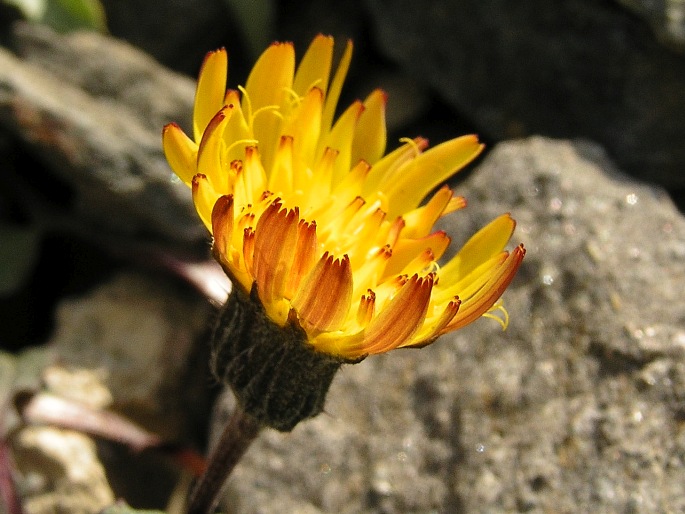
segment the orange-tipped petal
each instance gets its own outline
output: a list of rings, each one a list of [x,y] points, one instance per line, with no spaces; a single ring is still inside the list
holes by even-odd
[[[255,235],[255,230],[251,227],[247,227],[243,229],[243,240],[242,257],[246,269],[249,270],[252,277],[254,280],[254,257]],[[246,290],[250,290],[249,286]]]
[[[305,281],[292,303],[305,328],[324,331],[331,331],[339,329],[346,317],[350,307],[352,288],[352,272],[349,259],[345,254],[342,258],[336,258],[331,254],[325,253]]]
[[[375,295],[374,290],[368,289],[366,294],[361,296],[356,319],[358,324],[362,327],[366,327],[374,316],[375,310]]]
[[[293,261],[297,238],[298,214],[297,210],[284,209],[279,202],[273,202],[265,211],[260,218],[255,229],[254,256],[254,274],[260,299],[267,304],[275,301],[283,296],[286,286],[286,282]]]
[[[286,280],[286,288],[284,294],[286,298],[291,299],[294,297],[304,278],[310,273],[316,262],[316,258],[318,247],[317,243],[316,222],[307,222],[301,219],[298,223],[297,243],[294,252],[294,257],[291,270]]]
[[[214,251],[225,258],[230,256],[231,241],[233,236],[234,216],[234,202],[233,195],[224,195],[219,198],[214,205],[211,216],[212,226],[212,232],[214,239],[213,245]]]
[[[216,113],[214,117],[210,120],[204,133],[198,149],[197,166],[198,173],[204,174],[216,189],[224,193],[229,193],[228,187],[227,176],[223,169],[223,161],[222,159],[224,146],[222,136],[228,120],[232,114],[232,109],[228,107],[224,107]]]
[[[356,348],[362,354],[369,354],[382,353],[395,348],[408,341],[411,337],[422,326],[428,307],[435,276],[430,274],[422,278],[414,274],[405,284],[385,308],[369,324],[365,333],[363,348]]]
[[[451,239],[433,227],[440,217],[465,206],[465,200],[443,186],[423,203],[424,197],[479,154],[483,147],[475,136],[464,136],[429,149],[426,138],[402,139],[400,147],[384,156],[387,140],[385,115],[387,96],[381,89],[343,109],[337,106],[354,47],[348,40],[338,64],[333,64],[334,44],[332,37],[317,35],[297,67],[293,43],[274,43],[261,54],[243,86],[227,90],[228,58],[224,49],[207,54],[198,82],[191,140],[175,123],[165,126],[162,137],[165,155],[175,173],[192,188],[193,201],[203,223],[213,232],[213,253],[235,285],[257,296],[268,318],[283,328],[290,322],[299,323],[314,350],[352,360],[404,346],[419,347],[482,316],[507,315],[500,298],[521,264],[525,250],[504,251],[516,225],[509,215],[500,216],[470,238],[457,255],[441,268],[438,264]]]
[[[454,318],[458,313],[461,303],[459,298],[455,296],[447,305],[436,319],[429,321],[427,320],[421,330],[409,341],[405,344],[400,345],[399,347],[410,347],[419,348],[432,343],[441,333],[444,329]]]
[[[496,269],[489,277],[487,281],[478,292],[473,297],[464,300],[458,314],[446,328],[441,331],[444,333],[461,328],[476,320],[493,306],[503,293],[513,279],[525,255],[525,250],[523,245],[518,245],[509,255],[503,264]]]

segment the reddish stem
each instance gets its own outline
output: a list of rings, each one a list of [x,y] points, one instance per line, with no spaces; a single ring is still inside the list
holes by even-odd
[[[220,438],[216,447],[210,457],[205,471],[196,485],[190,497],[187,514],[211,514],[218,504],[224,485],[232,471],[260,432],[262,425],[251,416],[237,406]]]

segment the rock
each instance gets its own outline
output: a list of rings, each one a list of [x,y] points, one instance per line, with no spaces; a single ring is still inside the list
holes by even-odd
[[[117,411],[126,413],[165,440],[174,441],[187,437],[198,429],[210,399],[206,396],[208,383],[206,374],[208,354],[202,336],[209,330],[211,306],[198,295],[191,295],[169,283],[134,273],[122,273],[86,296],[63,301],[56,311],[57,325],[50,344],[64,366],[89,369],[99,374],[111,395],[111,406]]]
[[[343,368],[332,384],[325,413],[296,427],[289,435],[265,430],[252,446],[228,483],[227,506],[242,514],[262,512],[287,504],[289,511],[350,513],[451,512],[677,512],[685,509],[681,488],[685,475],[685,441],[681,428],[685,395],[685,325],[682,292],[685,286],[685,222],[663,191],[634,182],[618,171],[598,145],[587,142],[557,141],[538,137],[499,144],[458,190],[469,199],[469,207],[444,220],[443,226],[459,243],[488,220],[508,209],[520,223],[512,243],[524,242],[529,250],[519,275],[503,298],[512,320],[506,332],[486,318],[421,350],[396,351]]]
[[[208,369],[208,349],[205,343],[212,310],[208,302],[190,288],[152,276],[123,272],[88,295],[63,301],[57,312],[56,330],[48,344],[25,352],[15,358],[0,353],[0,369],[4,370],[0,384],[0,400],[5,407],[1,421],[2,437],[9,441],[16,466],[16,486],[27,514],[55,512],[93,513],[113,503],[115,495],[138,507],[165,507],[184,467],[192,469],[189,459],[195,458],[189,451],[204,444],[209,408],[213,397]]]
[[[514,3],[505,0],[490,2],[433,1],[425,2],[368,0],[366,4],[373,21],[373,30],[381,52],[401,67],[404,74],[415,78],[436,91],[454,109],[472,122],[480,134],[494,141],[537,134],[563,138],[586,137],[602,144],[621,168],[632,175],[674,190],[685,188],[682,163],[685,159],[685,53],[673,51],[660,45],[641,20],[615,3],[573,0],[553,4],[545,1]],[[682,12],[682,2],[667,3],[676,11]]]
[[[14,32],[14,44],[20,48],[21,57],[0,47],[0,140],[21,141],[21,147],[28,147],[42,166],[31,170],[32,177],[25,178],[26,170],[8,166],[6,173],[19,175],[12,179],[14,187],[35,188],[63,210],[67,207],[69,215],[77,220],[73,224],[94,234],[93,238],[143,239],[148,245],[156,243],[187,253],[193,244],[204,245],[206,231],[198,224],[186,187],[174,180],[161,148],[161,130],[165,123],[176,121],[188,126],[195,85],[190,79],[174,74],[131,46],[114,39],[88,32],[60,35],[38,25],[18,24]],[[31,196],[24,193],[21,200],[30,202]],[[9,145],[16,151],[16,142]]]
[[[75,514],[91,514],[99,511],[114,502],[114,495],[108,483],[104,468],[99,460],[94,442],[88,437],[77,432],[49,427],[25,427],[12,439],[15,458],[20,464],[19,468],[24,477],[24,486],[22,507],[25,514],[47,514],[57,512],[67,512]]]

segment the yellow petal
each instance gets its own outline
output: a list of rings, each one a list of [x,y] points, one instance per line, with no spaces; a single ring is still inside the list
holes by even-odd
[[[396,171],[401,168],[404,164],[416,158],[428,145],[428,141],[423,138],[416,138],[412,140],[405,140],[404,144],[385,156],[378,162],[372,163],[372,167],[363,188],[363,196],[368,196],[378,191],[381,183],[390,181],[387,177],[393,177]]]
[[[385,271],[385,276],[390,276],[401,273],[411,273],[411,271],[405,271],[404,268],[418,256],[426,250],[430,249],[435,261],[439,259],[447,248],[451,240],[444,231],[438,231],[430,235],[419,239],[412,239],[400,238],[393,248],[393,255],[389,262]]]
[[[353,166],[361,160],[371,163],[379,161],[385,152],[386,142],[386,131],[385,109],[387,102],[387,94],[381,90],[375,90],[368,96],[364,102],[364,110],[359,118],[354,137],[351,160]]]
[[[313,171],[307,166],[304,170],[300,168],[300,173],[296,173],[296,180],[295,182],[297,189],[302,191],[303,198],[302,202],[304,208],[315,208],[322,204],[330,206],[330,200],[331,182],[339,154],[339,152],[327,147],[324,153],[319,160]],[[302,173],[302,171],[308,172],[310,173]]]
[[[353,46],[352,42],[348,40],[344,51],[326,95],[324,110],[322,121],[322,133],[328,132],[332,126],[333,120],[344,81],[349,68],[352,56]]]
[[[188,137],[176,123],[170,123],[163,128],[163,147],[166,159],[174,172],[186,185],[191,186],[192,178],[197,172],[197,156],[198,148],[197,144]]]
[[[364,108],[362,103],[357,101],[351,104],[346,110],[338,119],[329,134],[320,140],[318,153],[322,154],[326,148],[330,148],[338,152],[338,156],[336,160],[333,178],[334,185],[341,181],[351,168],[351,155],[353,138],[356,125]]]
[[[365,291],[372,289],[376,289],[377,285],[381,282],[381,278],[384,274],[385,267],[392,254],[391,249],[387,246],[379,248],[365,259],[354,271],[354,288],[353,297],[358,297]]]
[[[232,109],[228,107],[224,107],[216,113],[207,126],[199,146],[197,161],[197,172],[203,174],[212,184],[215,189],[223,193],[230,193],[227,180],[228,174],[224,169],[222,159],[224,151],[223,132],[232,113]]]
[[[390,215],[397,215],[417,207],[426,195],[434,188],[477,157],[485,145],[480,144],[476,136],[462,136],[439,145],[427,151],[408,163],[391,175],[386,175],[380,185],[380,190],[388,196]]]
[[[236,159],[242,159],[246,147],[257,145],[258,141],[254,139],[241,108],[240,101],[235,95],[230,95],[230,101],[226,104],[231,113],[223,131],[223,137],[225,149],[225,154],[224,161],[229,163]]]
[[[195,207],[202,221],[210,231],[212,227],[211,216],[212,210],[216,201],[220,196],[208,180],[206,176],[202,174],[197,174],[193,177],[192,184],[192,196]]]
[[[297,69],[293,83],[293,89],[296,94],[301,97],[305,96],[312,87],[317,87],[325,94],[327,90],[331,71],[334,44],[334,40],[332,37],[319,34],[314,39],[308,48]]]
[[[364,181],[371,168],[367,162],[363,161],[359,161],[343,178],[335,187],[332,194],[336,201],[346,204],[356,197],[361,195]]]
[[[314,87],[302,98],[300,106],[296,110],[286,126],[284,126],[282,133],[284,135],[293,137],[293,157],[299,165],[313,167],[320,134],[322,110],[323,108],[323,91],[317,87]]]
[[[293,152],[293,140],[292,136],[282,136],[276,154],[271,172],[268,178],[270,191],[280,196],[284,196],[285,193],[294,189]]]
[[[269,169],[274,158],[273,154],[280,137],[280,126],[281,120],[274,109],[286,105],[291,91],[295,65],[295,53],[292,43],[273,43],[260,57],[252,69],[247,80],[245,88],[246,93],[242,102],[242,109],[246,116],[251,122],[254,138],[258,140],[264,166]]]
[[[434,300],[437,304],[445,302],[456,295],[463,300],[467,299],[474,295],[482,286],[496,269],[504,263],[510,253],[503,251],[496,255],[491,257],[480,264],[468,274],[464,276],[444,273],[444,267],[439,270],[440,281],[434,292]]]
[[[244,183],[244,189],[247,195],[247,203],[257,203],[261,195],[266,189],[266,174],[262,164],[260,154],[257,148],[248,145],[245,150],[245,156],[243,170],[240,178]]]
[[[221,49],[207,53],[200,70],[195,97],[193,120],[194,141],[199,142],[205,129],[212,118],[222,107],[226,89],[228,70],[228,57],[225,49]]]
[[[482,263],[501,252],[510,240],[516,224],[509,214],[505,214],[498,217],[474,234],[460,250],[441,270],[441,275],[447,277],[463,277],[467,275]]]
[[[406,224],[403,232],[403,236],[409,238],[420,238],[429,234],[433,226],[443,213],[449,204],[452,197],[452,191],[446,186],[442,186],[431,198],[425,205],[417,208],[402,215]]]
[[[442,212],[441,217],[449,214],[458,210],[465,208],[467,204],[466,198],[462,196],[453,196],[448,203],[448,204]]]

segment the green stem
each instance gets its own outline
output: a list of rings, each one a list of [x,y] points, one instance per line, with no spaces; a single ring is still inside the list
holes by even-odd
[[[261,430],[262,425],[251,416],[243,411],[240,407],[236,408],[225,428],[215,449],[211,455],[206,469],[196,485],[190,497],[187,514],[211,514],[218,504],[223,487],[230,474]]]

